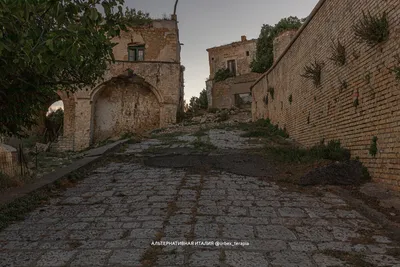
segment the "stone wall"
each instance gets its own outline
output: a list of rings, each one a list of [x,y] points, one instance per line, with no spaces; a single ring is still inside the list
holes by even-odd
[[[218,70],[227,68],[227,60],[236,60],[236,72],[237,76],[251,72],[250,64],[255,56],[256,50],[256,39],[250,40],[246,40],[244,37],[241,42],[235,42],[230,44],[212,48],[207,49],[209,55],[210,75],[209,79],[213,79],[215,74]]]
[[[122,80],[122,81],[105,85],[93,100],[94,108],[94,131],[93,142],[99,142],[109,138],[119,137],[126,133],[142,133],[147,130],[158,128],[160,124],[160,106],[156,96],[147,85],[142,83],[128,80]]]
[[[74,136],[59,136],[56,142],[52,143],[50,147],[50,150],[56,152],[73,151],[74,149]]]
[[[393,72],[388,69],[400,64],[394,57],[400,53],[400,2],[396,0],[379,1],[373,0],[321,0],[316,7],[308,20],[300,30],[287,49],[276,61],[271,69],[255,83],[252,89],[254,101],[252,107],[253,120],[268,117],[274,123],[286,128],[291,136],[304,145],[309,146],[319,143],[321,139],[329,140],[340,139],[343,145],[352,150],[352,157],[358,157],[369,169],[374,180],[385,184],[395,189],[400,190],[400,85]],[[361,19],[363,11],[370,11],[373,16],[387,11],[390,31],[389,40],[372,48],[364,43],[357,42],[351,27]],[[321,86],[317,89],[310,80],[300,76],[304,71],[304,67],[315,61],[324,61]],[[330,60],[332,40],[339,40],[345,46],[347,63],[343,66],[337,66]],[[378,153],[375,158],[369,155],[369,148],[374,135],[377,139]],[[263,100],[269,86],[274,88],[274,99],[269,98],[268,106]],[[287,101],[291,94],[293,100],[291,104]],[[359,104],[356,108],[353,102],[358,99]]]
[[[72,120],[65,121],[64,126],[72,124],[68,129],[73,129],[73,135],[65,141],[66,145],[73,143],[73,150],[79,150],[84,149],[96,142],[109,138],[118,138],[125,133],[137,133],[156,128],[163,127],[176,122],[178,110],[182,108],[183,94],[183,68],[180,63],[180,50],[179,33],[176,20],[156,20],[149,26],[131,28],[129,32],[122,32],[120,37],[114,39],[118,44],[112,49],[116,60],[115,64],[111,64],[101,80],[93,88],[86,88],[75,93],[72,102],[63,103],[74,115]],[[128,45],[145,45],[144,61],[128,61]],[[129,70],[133,71],[133,76],[129,77]]]
[[[116,60],[128,61],[128,45],[145,45],[144,61],[157,61],[180,62],[180,47],[179,43],[177,22],[173,20],[156,20],[149,26],[132,28],[127,32],[121,32],[120,37],[113,38],[113,42],[119,43],[113,48],[113,53]]]
[[[297,30],[289,30],[284,32],[283,32],[276,37],[273,42],[273,50],[274,62],[280,57],[285,50],[287,46],[288,46],[295,36],[297,32]]]
[[[261,76],[257,73],[248,73],[236,77],[232,77],[220,82],[215,83],[212,88],[212,108],[231,108],[235,106],[235,95],[240,94],[250,93],[250,88],[253,83]]]
[[[0,143],[0,173],[5,174],[8,176],[13,177],[17,175],[18,173],[18,168],[17,170],[18,165],[17,160],[17,150],[9,145],[3,144]]]
[[[211,80],[207,80],[206,83],[206,88],[208,104],[208,108],[212,108],[213,99],[212,97],[212,93],[213,81]]]

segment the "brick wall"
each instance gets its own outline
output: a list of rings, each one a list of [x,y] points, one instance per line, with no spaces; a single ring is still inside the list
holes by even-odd
[[[282,127],[286,127],[290,135],[306,146],[311,146],[319,142],[323,137],[325,140],[340,139],[343,145],[352,150],[352,157],[358,157],[369,169],[374,180],[385,184],[400,191],[400,81],[396,80],[395,75],[388,69],[397,64],[394,56],[400,52],[400,1],[394,0],[379,1],[373,0],[321,0],[314,10],[308,23],[301,29],[288,48],[265,75],[255,83],[252,89],[253,95],[252,115],[254,120],[267,117]],[[362,18],[362,11],[370,11],[373,16],[387,11],[390,28],[390,35],[388,41],[373,48],[356,40],[351,27]],[[315,60],[324,62],[322,73],[322,85],[316,89],[312,82],[300,76],[304,71],[304,67]],[[347,54],[347,63],[343,66],[338,66],[328,59],[331,55],[330,45],[332,40],[339,40],[345,46]],[[373,136],[378,136],[378,153],[375,158],[368,154]],[[274,101],[270,96],[268,105],[262,103],[268,87],[273,87],[275,92]],[[353,104],[358,91],[359,104],[356,109]],[[341,89],[341,81],[347,81],[348,87]],[[293,99],[292,105],[287,101],[291,94]]]

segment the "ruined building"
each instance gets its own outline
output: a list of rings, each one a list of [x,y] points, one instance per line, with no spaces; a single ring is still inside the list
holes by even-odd
[[[88,147],[92,144],[111,138],[119,138],[126,133],[139,133],[149,130],[166,126],[176,122],[178,113],[183,107],[183,74],[184,68],[181,64],[179,34],[176,16],[173,16],[171,20],[154,20],[150,25],[132,28],[127,32],[122,32],[120,37],[115,38],[114,42],[118,43],[113,50],[116,63],[110,65],[102,80],[95,87],[79,91],[68,97],[64,94],[59,93],[64,105],[64,135],[55,146],[60,150],[80,150]]]
[[[251,72],[250,64],[256,53],[256,45],[257,39],[247,40],[246,36],[242,36],[240,42],[234,42],[230,44],[220,46],[207,49],[209,57],[210,73],[209,79],[206,82],[206,87],[208,98],[209,108],[230,108],[234,106],[238,106],[245,103],[251,103],[250,86],[256,81],[260,74]],[[216,72],[223,69],[228,69],[233,75],[233,77],[218,82],[214,80]]]

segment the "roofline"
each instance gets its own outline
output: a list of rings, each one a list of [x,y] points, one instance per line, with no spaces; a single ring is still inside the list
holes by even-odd
[[[314,8],[307,19],[301,27],[297,32],[295,36],[291,41],[289,44],[269,69],[259,77],[250,88],[250,91],[252,91],[253,87],[257,84],[266,76],[270,73],[272,72],[272,71],[282,59],[292,46],[299,37],[304,30],[315,16],[327,0],[320,0]]]
[[[244,41],[240,41],[234,42],[227,44],[219,46],[212,47],[205,50],[208,52],[212,50],[214,50],[222,48],[235,44],[248,43],[253,42],[259,40],[256,38],[255,38],[248,40]]]

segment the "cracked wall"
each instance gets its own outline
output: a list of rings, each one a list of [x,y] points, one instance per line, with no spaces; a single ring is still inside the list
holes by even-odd
[[[121,36],[113,40],[118,43],[113,49],[116,62],[110,65],[100,81],[94,87],[81,90],[74,94],[74,117],[73,150],[79,150],[84,149],[95,143],[109,138],[117,139],[126,133],[139,133],[176,123],[178,111],[181,107],[181,101],[183,97],[183,69],[180,64],[180,47],[178,26],[176,20],[155,20],[151,25],[147,26],[131,28],[128,32],[121,32]],[[145,52],[144,61],[128,61],[128,46],[132,44],[145,46]],[[134,73],[130,78],[128,68]]]

